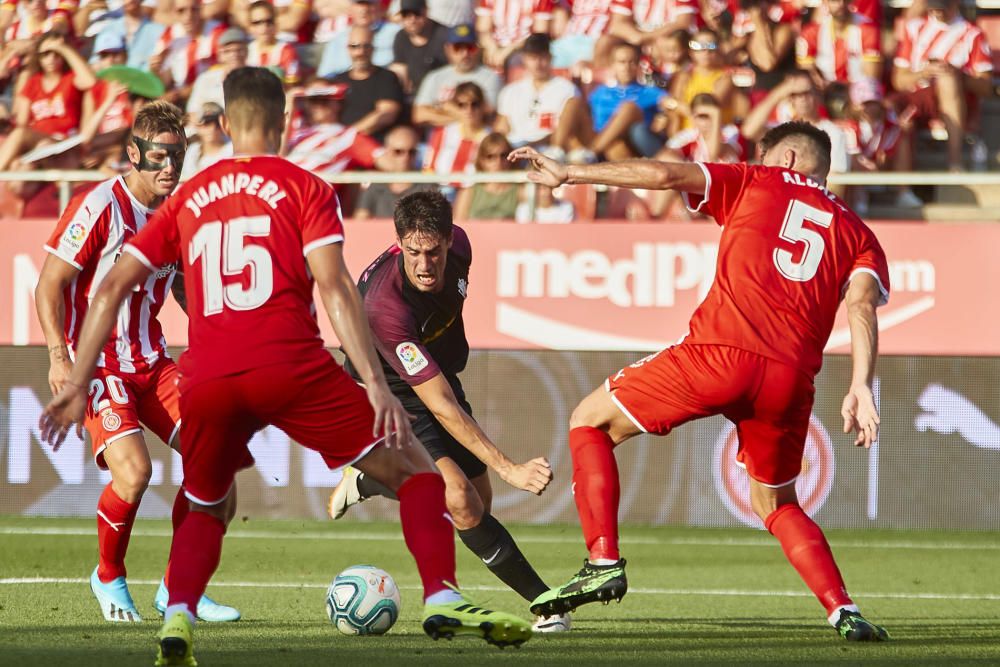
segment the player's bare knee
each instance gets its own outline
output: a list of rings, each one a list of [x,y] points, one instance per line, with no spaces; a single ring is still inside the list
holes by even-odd
[[[597,428],[601,428],[605,425],[594,408],[592,399],[588,395],[573,411],[570,418],[570,428],[588,427]]]
[[[150,483],[152,471],[150,462],[148,460],[130,459],[119,463],[113,472],[113,487],[121,499],[129,503],[134,503],[139,501]]]

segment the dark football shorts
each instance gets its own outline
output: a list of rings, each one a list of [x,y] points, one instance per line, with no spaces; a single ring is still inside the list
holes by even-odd
[[[427,409],[408,409],[417,419],[411,424],[414,433],[435,461],[445,457],[451,458],[469,479],[482,475],[487,469],[486,465],[448,433],[445,429]],[[459,398],[459,404],[472,417],[472,408],[464,398]]]

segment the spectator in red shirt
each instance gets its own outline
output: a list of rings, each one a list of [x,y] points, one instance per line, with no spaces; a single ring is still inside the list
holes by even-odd
[[[17,156],[41,143],[61,140],[77,132],[81,121],[83,93],[95,85],[96,79],[89,65],[60,35],[47,33],[38,42],[33,62],[20,75],[17,83],[13,108],[15,128],[0,145],[0,170],[8,169]]]
[[[523,46],[529,35],[533,33],[549,33],[554,5],[553,0],[479,0],[476,10],[476,28],[483,53],[483,62],[488,66],[499,69],[503,67],[510,56]]]
[[[882,61],[880,27],[852,10],[847,0],[824,0],[824,12],[816,19],[806,24],[796,42],[796,55],[798,68],[816,71],[818,81],[829,82],[838,81],[851,84],[863,78],[880,79],[882,72]]]
[[[248,46],[248,55],[246,64],[250,66],[275,67],[281,71],[281,76],[286,86],[297,84],[300,79],[300,64],[294,45],[277,39],[277,16],[275,6],[267,0],[255,0],[249,7],[247,18],[247,29],[252,39]]]
[[[992,94],[992,56],[983,32],[960,15],[957,0],[927,0],[927,16],[906,22],[895,56],[892,77],[893,87],[902,94],[903,117],[924,121],[940,118],[948,134],[948,162],[950,170],[961,171],[968,105],[972,98]]]

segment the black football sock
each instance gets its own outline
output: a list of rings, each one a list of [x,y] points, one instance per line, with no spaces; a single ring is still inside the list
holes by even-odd
[[[382,496],[394,500],[398,500],[398,496],[391,490],[380,482],[369,476],[362,473],[358,476],[357,487],[362,500],[375,496]]]
[[[479,524],[471,529],[456,531],[465,545],[482,560],[497,577],[526,600],[531,601],[549,589],[526,559],[507,530],[491,514],[486,513]]]

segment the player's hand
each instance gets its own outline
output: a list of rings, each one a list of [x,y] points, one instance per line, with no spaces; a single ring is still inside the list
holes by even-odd
[[[552,187],[557,187],[565,183],[568,178],[568,171],[567,167],[552,159],[542,155],[533,148],[525,146],[512,151],[508,156],[508,161],[515,162],[523,159],[530,162],[533,169],[528,175],[528,179],[533,182]]]
[[[513,464],[500,471],[502,478],[513,487],[539,495],[544,491],[553,478],[553,474],[548,461],[543,457],[539,457],[521,464]]]
[[[42,440],[51,445],[54,451],[58,451],[72,425],[76,423],[76,435],[82,439],[83,433],[82,423],[88,396],[85,386],[72,383],[67,377],[60,391],[47,405],[39,421],[39,426]]]
[[[48,382],[53,397],[58,396],[71,375],[73,366],[67,357],[51,359],[50,367],[48,375]]]
[[[844,419],[844,433],[854,432],[857,434],[854,444],[868,448],[878,439],[880,420],[871,389],[865,385],[851,386],[844,399],[841,413]]]
[[[390,391],[384,382],[367,386],[368,397],[375,413],[373,428],[373,437],[384,437],[384,443],[386,447],[401,449],[405,446],[409,446],[415,439],[411,426],[412,416],[404,409],[399,401]]]

